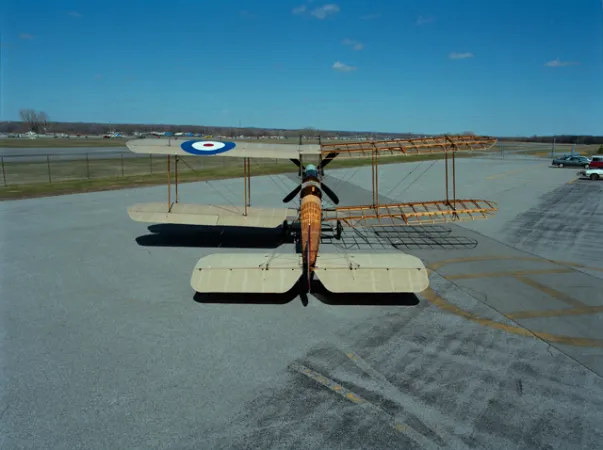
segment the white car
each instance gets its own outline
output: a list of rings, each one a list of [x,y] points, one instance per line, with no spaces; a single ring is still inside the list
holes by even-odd
[[[592,180],[596,180],[603,179],[603,169],[601,168],[591,168],[593,169],[588,169],[578,172],[577,174],[579,178],[588,178]]]

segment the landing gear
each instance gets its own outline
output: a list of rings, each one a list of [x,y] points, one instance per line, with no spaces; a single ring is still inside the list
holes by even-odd
[[[288,240],[291,236],[292,235],[291,228],[286,219],[283,223],[282,226],[282,236],[284,241]]]
[[[332,222],[324,222],[321,228],[321,242],[328,243],[334,238],[338,241],[342,240],[343,228],[342,222],[338,220],[335,226],[333,226]],[[301,239],[301,230],[299,222],[294,222],[290,224],[283,224],[283,231],[285,239],[292,241],[295,245],[295,250],[299,255],[303,250]]]
[[[335,237],[337,240],[341,240],[342,233],[343,231],[343,227],[340,220],[337,220],[336,231]]]

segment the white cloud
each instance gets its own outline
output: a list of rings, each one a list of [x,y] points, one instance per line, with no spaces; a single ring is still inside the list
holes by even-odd
[[[34,36],[30,34],[26,33],[21,33],[20,35],[19,33],[19,38],[22,39],[26,40],[30,40],[34,39]]]
[[[71,11],[67,12],[68,15],[75,18],[81,18],[82,16],[82,14],[76,11]]]
[[[416,24],[420,26],[425,24],[432,23],[436,20],[433,17],[429,16],[425,17],[423,16],[419,16],[417,19]]]
[[[302,5],[293,9],[292,12],[294,14],[300,14],[304,13],[307,9],[307,7],[306,5]]]
[[[329,15],[335,14],[339,12],[340,10],[339,6],[335,4],[326,4],[313,10],[311,13],[313,16],[320,20],[324,19]]]
[[[561,62],[559,58],[555,58],[557,59],[545,63],[545,66],[552,67],[562,67],[579,64],[578,62],[568,61],[562,61]]]
[[[353,49],[358,51],[363,49],[364,47],[365,46],[361,43],[360,42],[349,39],[344,39],[344,41],[342,43],[345,45],[352,46]]]
[[[469,52],[461,53],[453,52],[449,54],[449,58],[452,59],[465,59],[474,57],[475,56],[471,53]]]
[[[347,65],[338,61],[334,63],[332,67],[335,70],[345,72],[353,71],[357,69],[356,67]]]

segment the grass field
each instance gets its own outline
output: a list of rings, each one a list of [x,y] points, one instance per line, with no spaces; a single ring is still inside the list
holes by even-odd
[[[152,158],[135,158],[57,161],[52,164],[49,172],[47,163],[15,163],[5,164],[4,170],[7,186],[0,188],[0,200],[36,197],[88,192],[165,184],[167,180],[167,158],[156,156]],[[189,182],[239,177],[243,177],[243,165],[240,159],[212,157],[210,165],[207,158],[182,157],[178,167],[179,182]],[[252,176],[286,173],[297,173],[297,167],[288,160],[251,160],[251,172]],[[382,158],[379,165],[395,163],[438,160],[445,158],[443,153],[434,155],[405,156]],[[370,159],[361,159],[343,158],[329,163],[329,169],[363,166],[372,164]],[[471,154],[458,154],[459,158],[473,157]],[[172,181],[174,167],[172,162]]]

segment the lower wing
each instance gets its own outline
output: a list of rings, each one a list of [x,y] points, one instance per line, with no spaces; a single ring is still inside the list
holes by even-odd
[[[343,226],[360,227],[391,226],[437,224],[453,222],[480,220],[487,219],[494,216],[498,210],[497,203],[486,200],[466,199],[458,200],[444,200],[424,202],[418,202],[395,204],[338,207],[325,210],[325,221],[340,221]]]
[[[268,228],[275,228],[282,224],[285,220],[297,217],[297,210],[289,208],[266,208],[248,207],[246,215],[244,207],[238,207],[226,205],[207,205],[176,203],[171,204],[157,202],[153,203],[136,204],[128,208],[130,219],[141,222],[216,226],[242,226]]]

